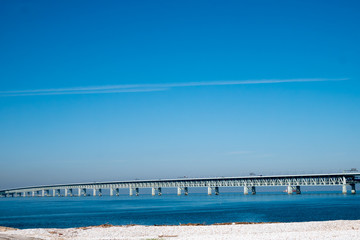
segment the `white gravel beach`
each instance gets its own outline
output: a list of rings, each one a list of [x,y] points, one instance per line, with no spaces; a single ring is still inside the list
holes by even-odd
[[[337,239],[356,240],[360,239],[360,220],[355,220],[351,221],[345,220],[337,221],[312,222],[296,223],[279,223],[247,224],[214,225],[198,226],[142,226],[138,225],[132,226],[107,226],[109,225],[79,228],[57,229],[31,229],[19,230],[0,227],[0,239],[4,239],[8,240],[13,239],[27,240],[44,239],[64,240],[69,239],[81,240],[90,239],[100,239],[104,240],[117,239],[142,239],[146,240],[165,239],[241,239],[260,239],[258,240],[274,239],[278,240],[283,239],[299,239],[303,240],[308,239]]]

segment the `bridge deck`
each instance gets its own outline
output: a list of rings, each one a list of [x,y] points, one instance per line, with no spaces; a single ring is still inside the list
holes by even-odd
[[[131,196],[134,190],[138,193],[138,188],[152,188],[154,196],[156,188],[161,194],[161,188],[178,188],[178,194],[182,189],[187,193],[187,187],[209,187],[209,195],[214,188],[217,194],[219,187],[244,187],[244,193],[248,191],[248,188],[252,188],[253,194],[256,186],[288,186],[289,194],[295,187],[300,193],[300,186],[343,185],[343,192],[347,185],[353,186],[352,190],[355,194],[355,184],[360,182],[360,173],[333,173],[329,174],[314,174],[292,175],[255,176],[237,177],[196,178],[161,179],[157,180],[143,180],[121,181],[101,182],[77,183],[53,185],[35,186],[10,189],[0,190],[0,196],[5,196],[22,194],[26,197],[26,193],[31,193],[32,196],[41,191],[41,196],[50,195],[50,190],[53,191],[52,197],[56,195],[55,190],[58,196],[62,190],[66,197],[69,190],[72,196],[72,189],[78,189],[78,195],[86,195],[86,189],[93,189],[95,195],[97,190],[101,195],[101,189],[110,189],[110,195],[114,190],[118,193],[119,188],[129,188]]]

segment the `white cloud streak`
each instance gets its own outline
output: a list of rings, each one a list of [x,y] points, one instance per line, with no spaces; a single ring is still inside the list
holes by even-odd
[[[300,79],[273,79],[265,80],[267,79],[255,80],[247,80],[239,81],[240,80],[229,81],[198,82],[178,83],[152,84],[133,84],[115,85],[93,86],[83,87],[63,88],[41,89],[22,90],[8,91],[0,91],[0,96],[6,97],[13,96],[26,96],[49,95],[59,95],[82,94],[94,94],[117,93],[125,93],[146,92],[165,91],[173,88],[188,87],[220,86],[231,85],[240,85],[263,84],[289,83],[304,82],[316,82],[337,81],[341,81],[348,80],[348,78],[331,79],[325,78],[304,78]]]

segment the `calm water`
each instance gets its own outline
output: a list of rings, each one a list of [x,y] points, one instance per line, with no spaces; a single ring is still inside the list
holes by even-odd
[[[152,197],[148,195],[111,197],[107,196],[99,197],[37,198],[0,198],[0,226],[6,226],[20,228],[38,228],[53,227],[60,228],[96,225],[107,223],[116,225],[133,224],[151,225],[158,224],[201,223],[209,224],[223,222],[291,222],[337,220],[360,220],[360,195],[344,195],[340,193],[306,193],[299,195],[292,195],[272,193],[252,195],[246,196],[240,193],[224,193],[218,196],[210,196],[203,194],[192,194],[188,196],[165,195]]]

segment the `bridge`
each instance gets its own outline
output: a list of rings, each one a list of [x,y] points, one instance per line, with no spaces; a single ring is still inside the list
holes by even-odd
[[[360,173],[332,173],[330,174],[315,174],[293,175],[257,176],[235,177],[197,178],[166,179],[158,180],[143,180],[123,181],[103,182],[81,183],[26,187],[2,190],[0,192],[0,197],[33,197],[37,196],[41,197],[72,196],[102,196],[102,189],[110,189],[110,196],[119,195],[119,189],[129,189],[129,195],[139,195],[139,188],[150,188],[153,195],[161,195],[163,188],[177,188],[177,194],[180,195],[183,193],[188,196],[188,189],[196,187],[207,187],[209,196],[214,192],[218,196],[220,187],[242,187],[244,194],[256,194],[256,187],[263,187],[286,186],[286,191],[289,195],[295,192],[300,195],[302,186],[341,186],[342,192],[346,195],[349,186],[352,194],[356,193],[355,184],[360,183]]]

